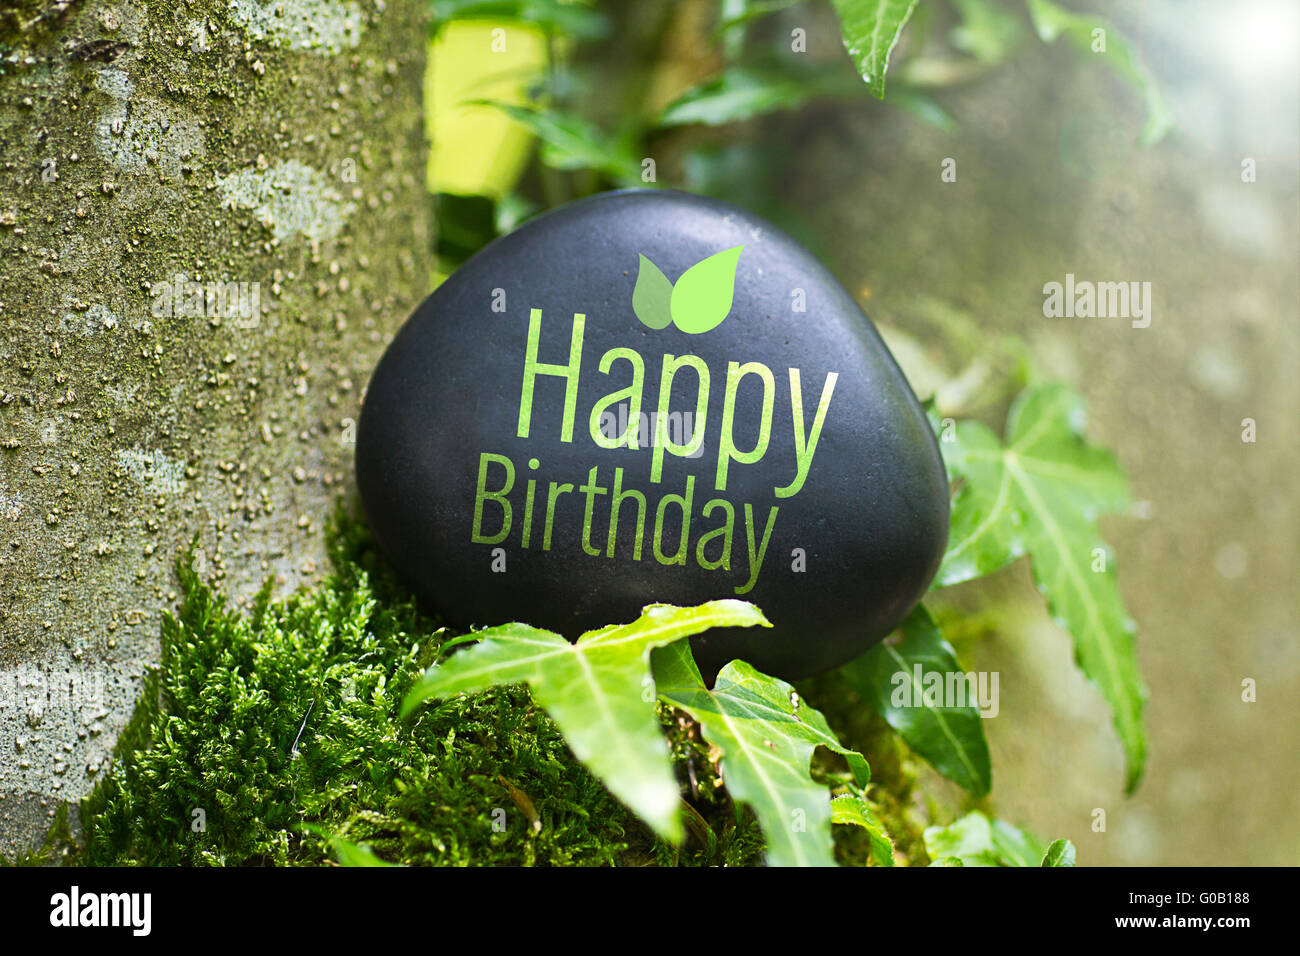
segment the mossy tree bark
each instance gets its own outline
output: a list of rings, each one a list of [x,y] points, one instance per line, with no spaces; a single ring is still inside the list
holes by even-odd
[[[431,256],[420,102],[425,36],[421,0],[30,0],[0,14],[0,754],[0,854],[38,838],[58,802],[84,795],[104,769],[114,738],[130,714],[144,669],[156,658],[159,616],[174,601],[173,561],[198,532],[200,562],[238,597],[250,596],[267,576],[288,590],[322,572],[322,526],[351,480],[351,431],[362,389],[383,345],[427,289]]]

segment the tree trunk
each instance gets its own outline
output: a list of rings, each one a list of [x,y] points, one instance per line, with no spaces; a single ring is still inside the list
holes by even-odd
[[[198,532],[200,567],[223,579],[235,599],[247,599],[268,576],[288,590],[323,573],[322,531],[336,500],[351,485],[351,431],[370,370],[383,346],[427,289],[431,259],[420,101],[425,38],[422,0],[24,0],[0,17],[0,852],[7,855],[39,838],[60,801],[74,800],[91,789],[132,709],[145,668],[156,660],[159,617],[174,600],[173,562]]]

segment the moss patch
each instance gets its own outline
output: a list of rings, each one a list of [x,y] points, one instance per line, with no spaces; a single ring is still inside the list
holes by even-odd
[[[680,851],[657,840],[571,756],[555,726],[519,686],[431,704],[404,721],[397,716],[405,692],[450,636],[391,578],[363,529],[345,519],[333,536],[334,573],[323,587],[274,603],[265,589],[247,615],[235,611],[185,563],[179,566],[183,602],[162,628],[162,664],[149,676],[141,703],[118,746],[112,770],[81,806],[85,841],[76,861],[95,865],[152,864],[222,865],[319,864],[333,858],[326,841],[303,824],[370,845],[385,860],[415,864],[537,864],[752,863],[762,858],[757,827],[735,813],[716,781],[716,768],[670,713],[663,715],[686,775],[694,774],[701,837]]]
[[[450,637],[393,577],[361,524],[342,515],[330,537],[334,569],[324,586],[276,602],[265,588],[247,614],[234,609],[186,561],[180,563],[181,604],[163,623],[161,663],[147,678],[143,697],[117,746],[112,767],[81,807],[84,840],[74,845],[65,827],[57,828],[40,853],[18,862],[105,865],[317,865],[334,860],[326,834],[366,844],[383,859],[412,865],[751,865],[761,863],[764,843],[751,814],[737,811],[720,782],[717,753],[702,741],[694,721],[664,706],[660,714],[682,785],[688,837],[680,849],[658,840],[572,756],[555,726],[520,686],[429,704],[405,720],[397,716],[405,693]],[[872,795],[905,860],[915,854],[917,828],[903,808],[911,788],[891,737],[861,715],[843,688],[813,683],[808,690],[840,700],[828,710],[844,737],[872,743],[883,791]],[[850,827],[836,827],[840,862],[861,865],[867,846]],[[833,784],[836,768],[820,758],[815,772]]]

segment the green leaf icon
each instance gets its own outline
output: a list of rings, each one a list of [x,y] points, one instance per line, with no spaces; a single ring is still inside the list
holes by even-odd
[[[658,267],[644,255],[639,255],[640,265],[632,299],[633,309],[639,320],[648,327],[656,330],[666,328],[671,323],[670,301],[673,290],[672,284]]]
[[[692,266],[678,280],[671,292],[670,307],[672,321],[681,331],[693,334],[706,332],[720,324],[731,311],[738,260],[744,246],[740,245],[717,253]]]

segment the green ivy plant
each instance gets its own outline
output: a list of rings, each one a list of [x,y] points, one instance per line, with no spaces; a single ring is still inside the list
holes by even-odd
[[[944,639],[924,606],[920,605],[904,620],[898,641],[885,641],[841,669],[850,686],[918,753],[942,773],[978,798],[988,794],[992,786],[991,760],[978,709],[969,700],[959,706],[940,706],[923,692],[927,676],[964,673],[953,649]],[[912,688],[911,706],[897,706],[894,701],[894,676],[901,673],[913,684],[920,667],[921,686]]]
[[[1084,408],[1081,397],[1066,386],[1049,384],[1029,388],[1015,400],[1008,416],[1005,444],[978,421],[953,423],[952,430],[940,426],[941,446],[951,479],[962,483],[954,504],[950,542],[936,582],[942,587],[984,576],[1028,553],[1036,582],[1058,624],[1074,638],[1077,662],[1109,702],[1127,759],[1127,789],[1133,791],[1142,775],[1146,746],[1141,714],[1146,695],[1138,670],[1135,647],[1136,626],[1126,611],[1117,583],[1113,551],[1102,541],[1096,524],[1098,515],[1124,513],[1131,503],[1125,475],[1109,453],[1088,444],[1082,435]]]
[[[768,843],[768,861],[774,865],[833,865],[831,793],[809,775],[813,750],[820,745],[843,755],[852,773],[856,817],[844,821],[867,827],[885,845],[889,842],[862,796],[870,782],[870,769],[864,756],[841,745],[819,712],[801,701],[793,687],[738,660],[726,665],[708,688],[692,658],[688,637],[714,627],[768,625],[758,609],[745,601],[721,600],[690,608],[652,604],[635,623],[588,632],[572,644],[558,635],[522,625],[508,625],[477,632],[483,641],[429,670],[406,697],[405,712],[430,699],[525,681],[565,735],[571,751],[662,836],[674,842],[681,841],[680,799],[669,754],[656,725],[653,696],[697,720],[706,741],[720,750],[722,778],[733,800],[753,809]]]
[[[870,782],[870,769],[863,755],[840,745],[821,713],[800,700],[795,690],[787,683],[763,674],[741,660],[728,663],[719,673],[712,688],[706,687],[686,642],[679,642],[656,653],[654,664],[655,687],[665,702],[686,712],[700,724],[705,739],[722,751],[722,777],[733,799],[753,809],[768,842],[768,862],[777,865],[832,865],[833,859],[830,825],[832,814],[828,791],[810,778],[809,766],[815,748],[822,745],[846,758],[865,827],[872,829],[871,810],[861,798]]]
[[[676,840],[680,833],[667,786],[671,768],[664,749],[648,744],[652,713],[639,688],[651,687],[662,702],[690,715],[721,754],[721,779],[737,802],[752,808],[768,843],[768,862],[779,865],[826,864],[833,860],[830,822],[861,826],[872,835],[873,858],[884,859],[889,841],[867,800],[871,772],[863,755],[842,747],[819,712],[800,701],[793,687],[738,660],[722,669],[712,689],[704,685],[685,638],[713,626],[766,623],[757,609],[740,601],[720,601],[694,608],[652,606],[633,624],[601,629],[570,645],[558,636],[518,624],[478,632],[484,643],[430,669],[407,698],[407,708],[433,697],[525,680],[565,733],[575,754],[663,836]],[[1005,447],[979,422],[935,421],[947,465],[957,490],[952,503],[952,536],[935,587],[944,587],[989,574],[1027,553],[1053,616],[1075,639],[1080,667],[1109,701],[1129,759],[1128,788],[1139,780],[1146,747],[1140,715],[1144,696],[1134,655],[1133,628],[1115,586],[1113,563],[1097,569],[1109,551],[1097,538],[1095,516],[1127,507],[1127,484],[1112,456],[1086,443],[1082,435],[1083,407],[1080,396],[1060,384],[1042,384],[1027,388],[1011,406]],[[841,669],[846,682],[921,756],[977,798],[992,789],[992,761],[975,704],[939,706],[917,688],[918,707],[894,704],[895,674],[945,677],[964,670],[924,606],[918,606],[893,638]],[[1014,827],[976,815],[925,836],[932,858],[968,864],[1039,865],[1048,849]],[[809,776],[810,757],[818,745],[842,755],[852,774],[845,793],[833,794]],[[1075,851],[1062,845],[1052,855],[1053,865],[1068,865]],[[608,734],[615,731],[623,743],[610,747]]]
[[[661,835],[677,843],[683,838],[678,809],[679,797],[667,746],[658,728],[653,696],[643,692],[650,684],[650,651],[715,627],[771,626],[753,605],[735,600],[720,600],[689,609],[657,604],[647,607],[637,621],[588,632],[572,644],[559,634],[521,624],[510,624],[477,632],[480,642],[427,671],[407,696],[402,711],[407,713],[423,701],[505,684],[527,683],[535,699],[557,723],[570,748],[607,786]]]

